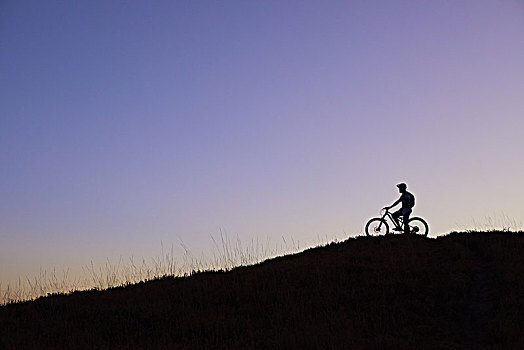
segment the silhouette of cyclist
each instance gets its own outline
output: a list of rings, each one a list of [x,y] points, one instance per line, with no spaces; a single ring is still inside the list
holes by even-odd
[[[398,219],[402,214],[403,218],[404,228],[404,233],[409,233],[409,224],[408,226],[409,217],[415,204],[415,198],[413,194],[407,191],[407,186],[404,182],[397,185],[398,189],[401,194],[400,198],[396,201],[390,206],[383,208],[388,210],[398,205],[396,204],[402,203],[402,207],[391,215],[395,221],[397,227],[394,228],[395,231],[402,231],[399,225]]]

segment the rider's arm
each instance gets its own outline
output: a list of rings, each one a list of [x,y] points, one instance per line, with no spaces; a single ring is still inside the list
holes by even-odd
[[[398,200],[394,202],[391,206],[387,207],[385,207],[385,208],[389,209],[394,207],[401,202],[401,198],[398,199]]]

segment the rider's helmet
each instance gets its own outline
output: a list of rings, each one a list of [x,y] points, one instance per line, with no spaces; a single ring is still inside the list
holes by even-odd
[[[403,190],[407,189],[407,185],[404,183],[400,183],[396,185],[399,189],[405,189]]]

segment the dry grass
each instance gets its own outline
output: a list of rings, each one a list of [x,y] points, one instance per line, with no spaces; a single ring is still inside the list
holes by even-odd
[[[17,283],[13,285],[3,285],[0,281],[0,305],[32,300],[48,295],[69,293],[86,290],[101,290],[159,279],[165,277],[179,277],[188,276],[201,271],[228,271],[236,267],[252,265],[274,257],[297,252],[301,249],[300,242],[282,237],[281,241],[273,244],[269,238],[263,241],[252,239],[246,245],[238,237],[232,238],[222,231],[217,238],[211,236],[214,249],[210,257],[202,256],[196,257],[184,243],[180,241],[180,246],[184,252],[178,256],[173,245],[166,249],[163,242],[160,243],[161,249],[160,256],[147,259],[143,257],[139,259],[133,257],[125,258],[121,256],[117,261],[106,260],[103,264],[97,264],[92,261],[82,267],[82,274],[72,278],[69,270],[61,271],[54,269],[49,272],[41,268],[36,276],[17,279]],[[329,240],[325,237],[324,243],[319,236],[317,244],[323,244]]]
[[[491,232],[495,231],[510,232],[516,232],[524,230],[524,226],[522,222],[503,213],[495,215],[491,216],[486,216],[481,220],[475,218],[471,218],[467,223],[456,224],[459,230],[467,232]]]

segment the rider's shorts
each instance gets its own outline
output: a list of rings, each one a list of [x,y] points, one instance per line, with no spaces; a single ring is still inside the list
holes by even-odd
[[[402,208],[393,213],[393,215],[394,217],[410,215],[412,213],[412,209],[410,208]]]

